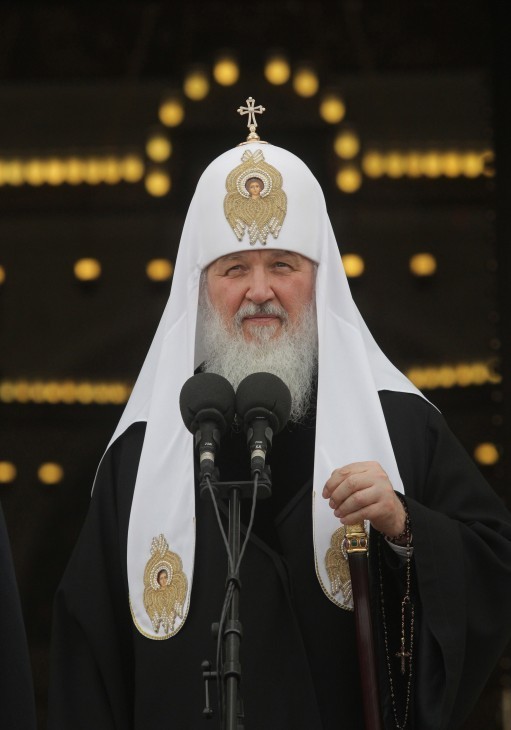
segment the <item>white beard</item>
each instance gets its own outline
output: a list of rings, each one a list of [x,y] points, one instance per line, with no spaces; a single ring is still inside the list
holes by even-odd
[[[290,390],[292,401],[290,420],[300,422],[306,416],[314,389],[318,355],[317,328],[315,301],[305,305],[297,322],[291,327],[287,312],[278,305],[267,303],[260,305],[249,303],[242,306],[233,319],[232,326],[228,327],[217,310],[212,307],[204,281],[200,294],[199,309],[202,319],[203,345],[205,354],[204,371],[222,375],[232,384],[235,390],[245,377],[256,372],[269,372],[281,378]],[[246,341],[243,332],[242,325],[244,317],[256,314],[274,314],[280,318],[282,324],[252,326],[252,340]],[[280,334],[275,334],[280,326]]]

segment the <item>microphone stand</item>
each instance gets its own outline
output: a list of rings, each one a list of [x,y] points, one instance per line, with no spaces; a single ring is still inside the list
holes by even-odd
[[[205,682],[206,706],[203,713],[209,719],[213,714],[209,704],[209,694],[208,681],[212,679],[221,680],[224,700],[223,730],[243,730],[243,713],[240,688],[241,678],[240,648],[242,636],[242,626],[239,616],[239,605],[241,584],[239,574],[241,531],[240,509],[241,499],[253,498],[255,481],[221,482],[204,477],[200,484],[200,497],[205,498],[212,497],[210,487],[217,498],[228,498],[228,540],[231,562],[226,582],[228,591],[232,593],[228,609],[228,616],[222,631],[221,641],[224,647],[224,661],[222,666],[217,666],[216,671],[212,673],[209,662],[203,662],[203,677]],[[271,482],[269,468],[265,467],[264,472],[258,475],[257,488],[257,500],[271,497]],[[218,624],[212,625],[214,635],[222,627]]]

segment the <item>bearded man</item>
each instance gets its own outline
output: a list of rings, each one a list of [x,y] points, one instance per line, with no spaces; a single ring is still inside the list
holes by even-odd
[[[235,387],[251,372],[270,372],[284,380],[293,396],[290,422],[274,437],[271,458],[273,496],[257,505],[254,525],[241,566],[242,692],[246,730],[323,730],[364,728],[349,570],[340,545],[343,526],[364,521],[370,526],[370,562],[374,619],[377,630],[380,691],[385,727],[445,730],[461,726],[509,637],[508,611],[511,606],[511,518],[447,427],[439,413],[385,357],[372,338],[351,297],[319,185],[306,166],[293,154],[253,139],[215,159],[201,177],[185,222],[169,302],[131,397],[98,471],[89,514],[56,598],[50,714],[51,730],[90,728],[133,730],[203,727],[202,660],[215,657],[210,625],[219,619],[224,598],[226,556],[212,501],[197,498],[194,488],[193,439],[184,426],[178,409],[181,386],[197,369],[225,376]],[[245,436],[236,425],[223,437],[217,464],[223,481],[248,479],[250,470]],[[170,609],[153,611],[163,569],[174,592]],[[246,182],[259,179],[264,210],[255,218]],[[246,528],[249,508],[241,514]]]

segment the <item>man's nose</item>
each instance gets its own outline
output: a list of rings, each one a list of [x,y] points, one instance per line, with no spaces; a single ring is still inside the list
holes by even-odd
[[[268,273],[263,270],[255,270],[250,273],[249,285],[245,297],[250,301],[259,304],[272,300],[275,296],[273,291]]]

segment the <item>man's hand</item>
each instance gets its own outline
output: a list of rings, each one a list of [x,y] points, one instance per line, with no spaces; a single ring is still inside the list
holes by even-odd
[[[334,470],[323,490],[322,496],[329,501],[329,505],[334,511],[335,516],[339,517],[344,524],[350,525],[367,519],[375,529],[389,537],[395,537],[405,530],[406,515],[403,505],[397,496],[387,475],[379,463],[375,462],[357,462]]]

